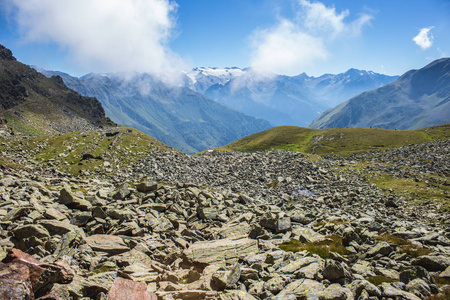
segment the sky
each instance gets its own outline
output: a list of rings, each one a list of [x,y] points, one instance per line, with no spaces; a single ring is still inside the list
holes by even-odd
[[[326,73],[336,74],[354,68],[392,75],[400,75],[411,69],[418,69],[438,58],[450,56],[450,0],[349,0],[345,1],[283,0],[52,0],[0,0],[0,43],[11,50],[20,62],[50,70],[58,70],[78,77],[91,72],[103,73],[108,72],[135,71],[159,74],[174,70],[189,70],[195,67],[251,67],[262,72],[289,75],[297,75],[305,72],[311,76],[319,76]]]

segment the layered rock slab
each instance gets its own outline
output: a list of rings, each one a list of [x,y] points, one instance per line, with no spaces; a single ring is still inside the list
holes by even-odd
[[[191,261],[195,263],[210,264],[216,264],[220,265],[227,264],[233,264],[237,262],[240,257],[258,253],[258,244],[257,240],[246,238],[242,239],[234,240],[229,239],[225,239],[210,241],[203,241],[192,244],[189,248],[184,251],[184,255]]]

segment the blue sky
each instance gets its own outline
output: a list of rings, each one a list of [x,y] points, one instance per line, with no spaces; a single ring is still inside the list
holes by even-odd
[[[433,60],[450,55],[450,0],[350,0],[346,1],[276,0],[104,0],[0,0],[0,43],[11,49],[16,57],[24,63],[79,76],[91,72],[110,72],[132,70],[160,73],[172,69],[189,69],[195,67],[252,67],[271,73],[294,75],[305,72],[309,75],[318,76],[325,73],[341,73],[352,67],[392,75],[400,75],[408,70],[421,68]]]

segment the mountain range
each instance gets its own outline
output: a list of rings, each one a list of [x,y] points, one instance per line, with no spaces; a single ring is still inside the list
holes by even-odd
[[[227,68],[196,68],[191,71],[174,74],[178,81],[170,82],[148,73],[119,74],[90,74],[77,78],[64,73],[37,69],[47,76],[59,75],[68,87],[85,96],[96,97],[103,105],[108,116],[114,121],[120,124],[137,128],[170,146],[188,153],[194,153],[207,149],[221,146],[251,134],[262,131],[274,126],[287,124],[305,126],[335,103],[339,103],[360,92],[380,86],[396,79],[397,77],[352,69],[344,73],[336,75],[327,74],[316,78],[302,74],[298,76],[263,75],[251,69]]]
[[[319,77],[311,77],[304,73],[297,76],[290,76],[261,74],[251,69],[244,69],[240,76],[236,76],[225,83],[216,83],[205,90],[205,95],[214,100],[249,115],[265,119],[277,126],[284,125],[306,126],[327,109],[332,107],[362,92],[383,86],[395,80],[398,76],[389,76],[367,71],[352,69],[340,74],[326,74]]]
[[[120,124],[136,128],[146,133],[170,146],[187,153],[192,154],[207,149],[221,146],[243,137],[273,127],[268,121],[248,116],[224,106],[186,87],[172,84],[145,73],[123,74],[96,74],[92,73],[79,78],[58,72],[40,71],[48,76],[57,75],[62,77],[67,86],[83,95],[95,97],[101,101],[107,115],[114,121]]]
[[[411,129],[427,127],[450,122],[450,58],[443,58],[435,61],[420,69],[408,71],[394,82],[380,88],[363,93],[325,112],[308,126],[314,128],[359,127],[372,127],[392,129]]]

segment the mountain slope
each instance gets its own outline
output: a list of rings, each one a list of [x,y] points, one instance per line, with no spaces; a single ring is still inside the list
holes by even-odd
[[[16,60],[10,50],[0,45],[0,116],[6,120],[9,127],[16,131],[34,135],[46,133],[57,133],[99,128],[101,126],[115,125],[112,121],[105,117],[105,113],[99,101],[94,98],[84,97],[66,87],[60,77],[48,78]]]
[[[349,155],[360,152],[378,150],[395,147],[400,147],[406,145],[424,143],[439,140],[445,140],[450,138],[450,123],[447,124],[428,128],[412,130],[393,130],[373,128],[347,128],[315,129],[291,126],[285,126],[275,127],[262,132],[251,135],[222,147],[218,148],[219,151],[237,151],[248,152],[278,150],[286,150],[323,155],[339,154],[340,155]]]
[[[217,83],[205,90],[205,95],[218,102],[253,116],[265,119],[276,125],[290,125],[305,126],[327,109],[362,92],[382,86],[395,80],[397,76],[388,76],[360,70],[351,69],[344,73],[335,75],[328,74],[318,77],[310,77],[303,73],[297,76],[263,75],[251,69],[245,69],[243,74],[236,76],[225,83]]]
[[[395,129],[410,129],[427,127],[446,123],[450,121],[450,58],[444,58],[435,61],[419,70],[412,70],[404,74],[394,82],[385,86],[359,95],[325,112],[310,124],[309,128],[356,127],[373,127]]]
[[[187,88],[166,84],[160,80],[148,74],[89,74],[80,78],[76,78],[66,74],[59,73],[66,84],[83,95],[94,96],[100,100],[105,108],[106,114],[119,124],[134,127],[154,137],[170,146],[190,154],[198,152],[206,149],[220,146],[250,134],[270,128],[271,124],[266,121],[250,117],[221,105]],[[56,74],[51,72],[43,72],[47,75]]]

